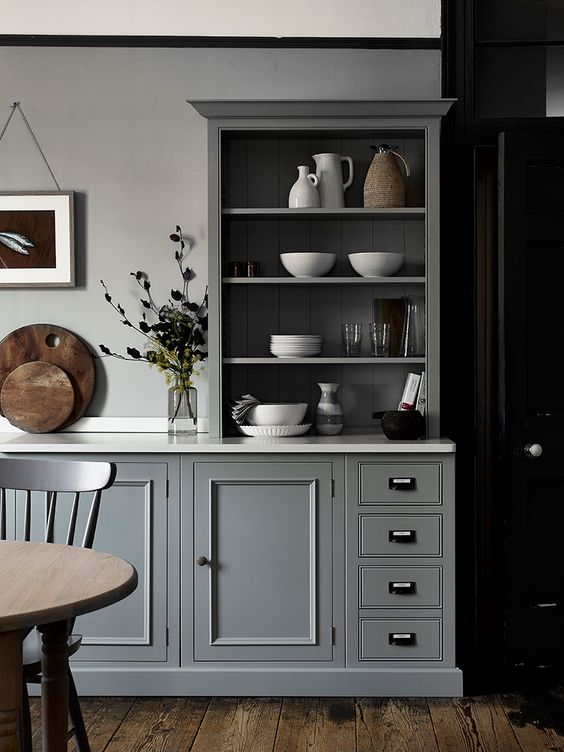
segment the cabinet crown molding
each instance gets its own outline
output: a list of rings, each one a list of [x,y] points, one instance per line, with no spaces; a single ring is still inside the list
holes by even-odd
[[[293,100],[286,99],[270,100],[185,100],[201,115],[206,119],[223,118],[258,118],[303,117],[333,118],[392,117],[416,118],[425,117],[443,117],[457,100],[449,98],[442,99],[410,100]]]

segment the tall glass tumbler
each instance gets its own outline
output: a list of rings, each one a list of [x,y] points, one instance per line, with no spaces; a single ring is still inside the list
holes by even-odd
[[[362,333],[362,324],[344,323],[342,326],[342,346],[344,355],[348,357],[359,357],[361,353]]]
[[[388,322],[374,322],[369,325],[371,346],[372,355],[376,357],[388,357],[389,355],[391,328],[391,324]]]

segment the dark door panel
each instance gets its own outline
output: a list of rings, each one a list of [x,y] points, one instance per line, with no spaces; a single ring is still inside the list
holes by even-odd
[[[564,393],[561,364],[564,345],[564,296],[561,289],[564,276],[564,143],[563,137],[510,134],[500,137],[500,303],[501,433],[503,453],[503,481],[500,488],[504,522],[505,580],[505,658],[508,663],[546,664],[564,660],[564,462]]]
[[[550,416],[560,416],[564,422],[564,396],[558,363],[562,358],[564,350],[564,301],[562,295],[562,282],[564,278],[564,235],[552,244],[525,243],[526,270],[523,305],[515,307],[515,325],[519,326],[519,319],[524,318],[522,347],[525,351],[526,361],[525,409],[524,419],[529,421]],[[561,180],[564,188],[564,172]],[[549,430],[555,429],[551,423]],[[561,217],[559,223],[564,224]]]

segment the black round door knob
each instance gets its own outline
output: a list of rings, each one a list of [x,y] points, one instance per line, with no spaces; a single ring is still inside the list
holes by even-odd
[[[204,566],[208,564],[209,562],[207,558],[205,556],[201,555],[196,560],[197,565],[200,566]]]

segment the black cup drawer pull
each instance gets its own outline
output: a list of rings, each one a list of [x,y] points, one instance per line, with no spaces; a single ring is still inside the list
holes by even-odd
[[[389,644],[396,646],[408,646],[416,644],[416,633],[389,633]]]
[[[389,477],[389,490],[403,491],[406,490],[416,490],[416,477]]]
[[[414,543],[416,540],[416,530],[389,530],[388,538],[389,542],[398,543]]]
[[[392,581],[388,583],[388,592],[391,594],[415,594],[416,590],[416,582],[412,581],[400,582],[396,582]]]

